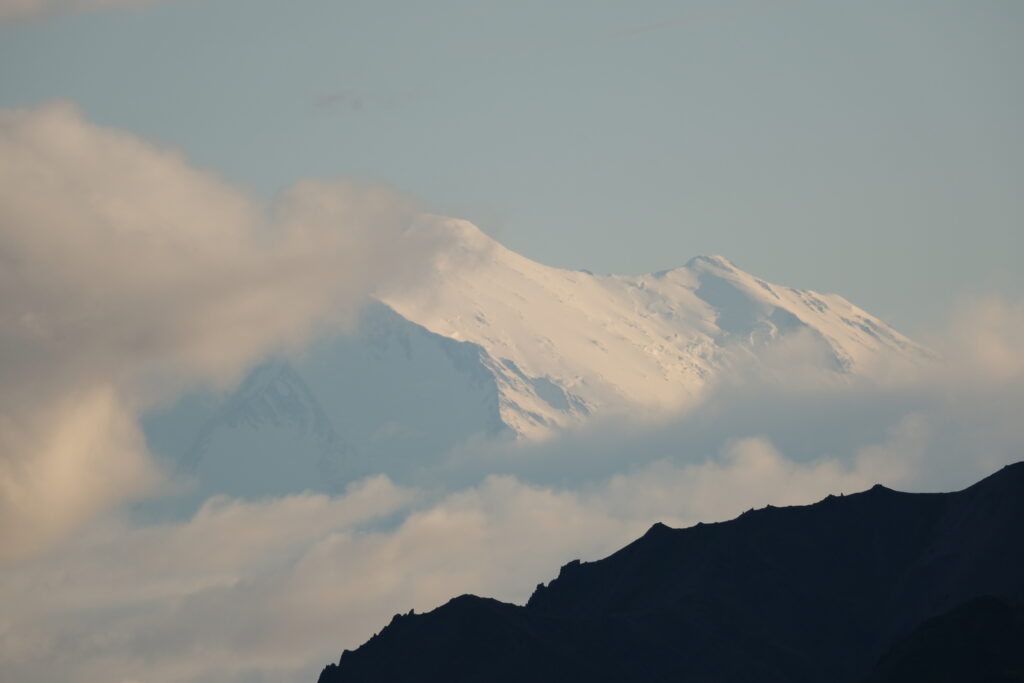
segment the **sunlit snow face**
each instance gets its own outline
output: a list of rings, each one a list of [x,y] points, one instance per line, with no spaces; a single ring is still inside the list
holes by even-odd
[[[464,221],[435,219],[424,229],[451,235],[455,249],[443,252],[428,286],[381,297],[397,313],[439,335],[477,344],[488,357],[488,368],[497,381],[502,420],[518,435],[540,440],[598,414],[607,417],[641,413],[652,418],[697,405],[708,384],[721,370],[754,357],[779,353],[778,345],[793,347],[803,341],[798,352],[809,368],[848,373],[864,372],[891,357],[925,362],[930,353],[841,297],[773,285],[744,272],[722,257],[701,257],[678,269],[645,276],[603,276],[542,266],[508,250]]]

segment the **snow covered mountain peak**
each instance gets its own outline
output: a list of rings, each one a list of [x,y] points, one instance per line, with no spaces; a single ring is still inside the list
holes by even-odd
[[[446,276],[454,270],[471,268],[488,262],[526,260],[505,247],[467,220],[430,215],[421,216],[409,231],[416,235],[424,237],[428,242],[442,246],[435,251],[433,267],[436,276]]]
[[[708,255],[700,255],[693,258],[685,264],[685,268],[692,270],[707,269],[705,270],[716,269],[730,271],[735,271],[739,269],[728,259],[722,255],[714,254]]]
[[[754,351],[773,340],[802,331],[818,339],[838,372],[851,372],[881,353],[923,355],[923,349],[841,297],[773,285],[745,272],[720,255],[698,256],[679,268],[641,276],[600,275],[545,266],[510,251],[465,220],[433,218],[417,228],[431,230],[452,242],[439,258],[427,283],[416,291],[379,298],[406,319],[444,337],[480,346],[499,387],[501,419],[519,435],[537,438],[595,413],[674,411],[698,400],[709,379],[723,369],[736,347]]]
[[[413,228],[431,243],[443,245],[419,288],[377,294],[378,301],[364,309],[354,334],[322,339],[301,358],[281,359],[257,367],[230,397],[194,396],[170,411],[147,418],[147,437],[154,451],[174,457],[212,493],[276,495],[298,490],[338,490],[348,480],[374,472],[406,473],[477,439],[542,439],[568,427],[616,415],[654,419],[699,404],[716,378],[725,378],[740,364],[774,369],[767,357],[800,353],[796,363],[839,376],[860,374],[887,355],[925,359],[927,351],[839,296],[771,284],[744,271],[723,256],[698,256],[680,267],[642,276],[599,275],[541,265],[509,250],[467,221],[427,216]],[[797,342],[783,354],[771,353],[789,338]]]

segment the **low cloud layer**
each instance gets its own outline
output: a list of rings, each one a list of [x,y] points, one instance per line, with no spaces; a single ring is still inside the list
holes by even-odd
[[[1018,422],[1024,402],[1024,368],[1017,350],[1024,341],[1024,309],[1017,303],[991,299],[964,303],[947,329],[930,340],[944,360],[930,365],[887,368],[872,378],[837,381],[834,375],[806,373],[800,360],[783,349],[775,366],[737,373],[717,387],[702,410],[659,425],[631,423],[577,433],[543,446],[506,448],[476,444],[445,464],[434,485],[400,486],[380,475],[355,484],[342,496],[299,495],[259,502],[213,499],[186,523],[140,524],[110,516],[89,526],[50,553],[8,568],[0,581],[0,657],[18,680],[313,681],[320,667],[364,641],[398,612],[427,610],[465,591],[522,602],[538,582],[553,579],[560,565],[574,558],[595,559],[610,553],[659,520],[677,526],[728,519],[752,507],[811,503],[830,493],[853,493],[879,482],[909,491],[958,489],[1024,455],[1024,432]]]
[[[193,168],[176,153],[124,133],[91,125],[69,104],[55,104],[39,109],[0,111],[0,364],[0,561],[20,557],[51,542],[102,509],[149,491],[160,479],[144,449],[136,418],[140,411],[192,382],[227,383],[254,361],[272,351],[300,346],[319,327],[345,325],[371,289],[411,282],[434,246],[405,233],[415,214],[411,202],[388,189],[306,181],[291,188],[267,207],[211,174]]]
[[[337,658],[342,647],[356,647],[398,612],[429,609],[460,593],[472,592],[523,601],[538,582],[552,579],[559,565],[574,557],[596,559],[644,532],[653,517],[679,524],[702,519],[732,516],[744,507],[765,502],[808,502],[835,489],[862,489],[871,477],[830,462],[806,468],[789,463],[766,442],[749,440],[729,445],[719,462],[682,467],[665,462],[579,490],[534,486],[508,476],[493,476],[472,487],[438,497],[397,487],[382,476],[359,483],[341,498],[303,495],[259,503],[213,500],[186,524],[139,527],[111,521],[62,546],[55,556],[14,568],[0,585],[5,612],[0,630],[0,656],[18,680],[313,681],[322,665]],[[366,524],[397,513],[401,520],[394,528],[373,529]]]
[[[627,421],[584,430],[528,451],[526,459],[521,452],[492,450],[487,469],[505,467],[524,476],[557,481],[586,461],[589,472],[600,472],[604,460],[612,471],[622,463],[620,453],[629,452],[633,464],[664,457],[666,453],[687,461],[711,457],[728,438],[765,437],[795,462],[812,462],[826,455],[850,462],[865,445],[896,441],[892,458],[893,472],[877,471],[879,478],[894,485],[945,487],[965,484],[1011,458],[1024,457],[1024,432],[1014,418],[1024,404],[1024,305],[993,296],[961,300],[941,328],[923,332],[921,338],[937,355],[926,363],[895,356],[877,358],[877,363],[852,376],[830,372],[804,349],[800,337],[783,341],[746,366],[738,364],[715,381],[700,404],[687,413],[657,424],[638,425]],[[923,478],[896,477],[899,465],[923,448],[942,463]]]

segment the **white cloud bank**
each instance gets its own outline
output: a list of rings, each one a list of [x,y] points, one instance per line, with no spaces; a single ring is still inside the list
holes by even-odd
[[[0,660],[18,681],[314,681],[320,668],[383,627],[393,613],[428,609],[467,591],[518,602],[571,558],[596,559],[622,546],[659,519],[673,525],[728,519],[751,507],[809,503],[832,493],[862,491],[877,482],[910,490],[959,488],[1024,455],[1024,432],[1019,423],[1024,405],[1024,366],[1017,351],[1024,340],[1024,307],[989,299],[963,308],[946,334],[945,363],[853,384],[805,376],[801,383],[750,377],[720,387],[706,412],[655,428],[637,428],[609,444],[609,432],[581,433],[533,453],[520,449],[519,474],[467,474],[462,461],[448,474],[473,480],[450,489],[408,488],[380,476],[361,481],[339,497],[300,495],[253,503],[214,498],[185,523],[142,525],[115,518],[94,523],[50,553],[8,568],[0,576]],[[545,484],[535,462],[567,457],[571,475],[557,469]],[[492,469],[516,470],[501,451],[488,461]],[[698,423],[709,420],[737,428],[698,433]],[[821,441],[812,431],[830,432],[843,425],[833,441]],[[588,457],[609,461],[606,473],[589,465]]]
[[[12,569],[0,584],[4,613],[0,620],[0,657],[17,680],[118,681],[315,681],[319,668],[382,627],[392,613],[429,609],[465,591],[522,601],[539,581],[551,579],[560,564],[574,557],[596,558],[640,535],[654,517],[677,523],[727,516],[764,501],[807,502],[830,491],[862,489],[872,477],[830,462],[806,469],[788,462],[764,441],[746,440],[728,447],[720,462],[680,467],[665,462],[577,491],[529,485],[509,476],[490,476],[476,486],[417,505],[424,494],[397,487],[382,476],[364,481],[339,498],[303,495],[259,503],[213,500],[186,524],[136,527],[111,521],[62,546],[57,554]],[[381,515],[402,514],[397,528],[374,531],[364,525]]]
[[[0,561],[21,557],[59,538],[92,515],[151,489],[160,479],[144,449],[136,418],[141,410],[190,381],[224,382],[270,351],[299,345],[319,326],[344,324],[373,287],[411,282],[432,246],[405,233],[414,215],[410,202],[387,189],[315,182],[296,184],[268,208],[212,175],[190,167],[179,155],[130,135],[89,124],[70,104],[55,104],[40,109],[0,111],[0,373]]]

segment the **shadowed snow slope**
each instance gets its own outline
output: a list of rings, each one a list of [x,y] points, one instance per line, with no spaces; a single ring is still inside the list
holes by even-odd
[[[783,340],[797,340],[803,363],[841,375],[860,373],[888,354],[923,359],[928,352],[839,296],[772,285],[740,270],[722,256],[697,257],[681,268],[642,276],[601,276],[540,265],[508,250],[464,220],[425,217],[413,228],[450,245],[437,256],[427,281],[414,291],[383,292],[364,313],[355,334],[321,342],[301,358],[275,361],[258,369],[228,398],[191,396],[147,420],[147,435],[154,450],[181,462],[199,479],[204,493],[222,492],[245,496],[280,494],[305,489],[334,491],[358,475],[427,466],[467,439],[507,435],[538,440],[597,415],[659,416],[694,406],[711,380],[740,365],[758,362]]]

